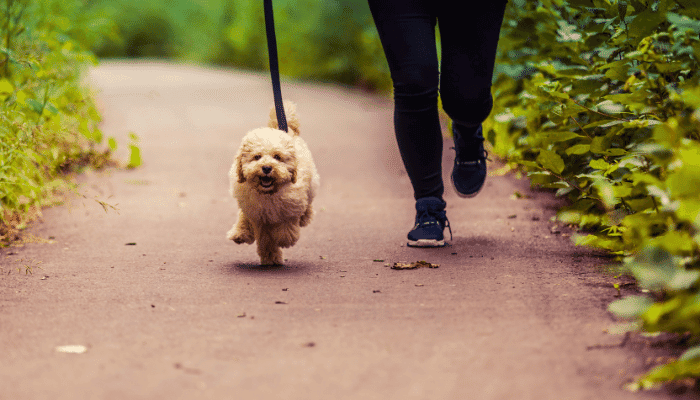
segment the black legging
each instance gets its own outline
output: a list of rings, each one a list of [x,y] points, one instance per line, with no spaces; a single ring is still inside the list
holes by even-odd
[[[396,136],[403,162],[413,186],[415,199],[432,196],[441,198],[444,191],[441,171],[442,151],[442,137],[438,114],[438,86],[442,100],[443,108],[452,120],[454,128],[465,141],[474,138],[477,129],[490,113],[493,103],[490,91],[499,34],[507,0],[487,0],[475,6],[451,0],[369,0],[369,4],[388,62],[393,82],[395,107],[394,118]],[[437,21],[440,30],[442,50],[440,71],[437,54],[435,30]]]

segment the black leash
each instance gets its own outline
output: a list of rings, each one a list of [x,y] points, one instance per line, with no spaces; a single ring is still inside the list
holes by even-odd
[[[268,49],[269,61],[275,107],[279,129],[286,132],[288,131],[286,118],[283,105],[279,73],[278,57],[274,24],[274,17],[273,13],[272,0],[264,0],[264,5],[265,21]]]

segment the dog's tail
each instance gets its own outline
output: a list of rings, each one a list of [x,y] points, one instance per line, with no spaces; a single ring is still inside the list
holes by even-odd
[[[287,121],[287,125],[289,130],[289,134],[295,136],[300,134],[299,127],[299,122],[298,117],[296,113],[296,106],[293,102],[289,101],[284,101],[283,103],[285,114]],[[279,125],[277,119],[276,111],[273,106],[270,112],[270,120],[268,126],[275,129],[279,129]]]

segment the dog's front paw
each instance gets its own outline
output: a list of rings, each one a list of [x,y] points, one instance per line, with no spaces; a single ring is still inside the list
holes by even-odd
[[[230,229],[227,234],[227,239],[233,241],[238,244],[244,244],[242,243],[250,244],[254,243],[255,237],[249,232],[243,232],[235,228]]]
[[[284,265],[284,260],[282,254],[280,250],[267,254],[261,255],[261,266],[280,266]]]

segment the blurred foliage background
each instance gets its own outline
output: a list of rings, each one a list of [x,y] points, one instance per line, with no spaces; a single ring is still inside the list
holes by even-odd
[[[93,50],[99,58],[164,58],[181,61],[234,67],[253,70],[267,69],[267,53],[262,0],[93,0],[88,3],[89,11],[115,23],[111,34],[93,46]],[[281,74],[296,79],[311,79],[386,91],[390,88],[388,69],[366,0],[275,0],[274,5]]]

